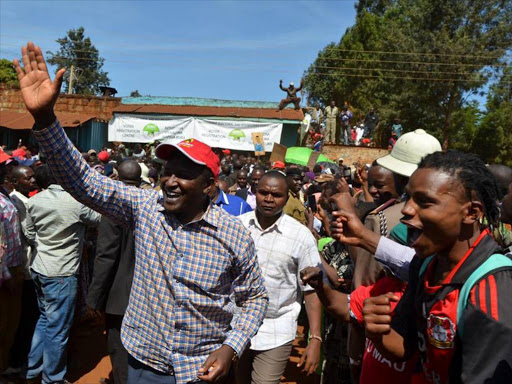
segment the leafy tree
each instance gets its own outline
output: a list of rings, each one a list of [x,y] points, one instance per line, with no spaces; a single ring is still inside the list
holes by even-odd
[[[468,124],[472,120],[467,117],[475,110],[466,103],[467,96],[481,92],[483,87],[496,73],[496,69],[505,62],[506,52],[512,48],[512,2],[508,0],[361,0],[356,5],[357,13],[355,25],[347,29],[339,42],[330,44],[321,51],[314,62],[305,73],[306,89],[312,100],[325,103],[333,97],[339,104],[346,100],[366,112],[372,106],[378,109],[383,122],[382,127],[387,127],[394,117],[400,117],[405,130],[424,128],[438,137],[446,148],[457,142],[457,146],[461,145],[459,131],[463,120]]]
[[[0,84],[6,85],[9,86],[17,86],[19,85],[18,78],[13,66],[12,62],[6,59],[0,59]]]
[[[104,59],[100,56],[98,51],[91,41],[89,37],[85,37],[84,28],[81,27],[75,30],[73,29],[68,31],[66,36],[56,40],[60,45],[59,51],[55,52],[47,52],[48,57],[47,62],[60,68],[65,67],[70,71],[72,64],[75,67],[77,76],[74,75],[73,86],[73,93],[80,94],[99,94],[99,86],[110,86],[110,80],[107,72],[103,71]],[[69,76],[64,79],[66,90],[69,85]]]
[[[492,86],[488,95],[486,106],[487,112],[481,122],[480,128],[471,148],[471,151],[477,153],[488,163],[500,163],[508,166],[512,166],[512,135],[510,135],[510,130],[512,118],[512,82],[509,75],[512,74],[512,66],[505,69],[499,82]]]
[[[130,97],[140,97],[142,96],[139,92],[138,90],[135,90],[130,93]]]

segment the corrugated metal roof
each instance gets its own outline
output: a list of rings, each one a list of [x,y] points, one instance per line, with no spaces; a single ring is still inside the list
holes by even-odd
[[[27,129],[31,129],[34,124],[34,120],[30,113],[28,112],[0,111],[0,127],[19,130]],[[56,115],[60,123],[64,127],[75,127],[95,118],[96,115],[64,112],[56,112]]]
[[[124,104],[117,107],[113,110],[114,113],[161,114],[177,115],[223,117],[268,119],[302,121],[304,117],[302,110],[286,109],[278,112],[276,103],[273,108],[226,107],[206,106],[165,105],[153,104]]]

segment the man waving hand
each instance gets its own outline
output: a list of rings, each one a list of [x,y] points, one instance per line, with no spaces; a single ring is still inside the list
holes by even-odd
[[[238,220],[210,203],[208,195],[219,173],[219,161],[209,146],[192,138],[176,144],[159,144],[155,154],[165,162],[161,183],[163,200],[156,191],[136,189],[105,177],[90,168],[66,136],[53,111],[59,92],[65,70],[60,69],[52,83],[40,48],[29,42],[22,50],[24,69],[16,59],[14,63],[25,104],[35,120],[34,133],[53,173],[59,182],[74,198],[93,209],[134,230],[136,261],[132,289],[121,332],[122,341],[129,354],[128,383],[185,383],[197,381],[213,382],[229,375],[232,360],[242,353],[250,339],[257,331],[265,315],[268,300],[251,235]],[[231,292],[238,307],[242,307],[242,315],[231,326],[232,312]]]

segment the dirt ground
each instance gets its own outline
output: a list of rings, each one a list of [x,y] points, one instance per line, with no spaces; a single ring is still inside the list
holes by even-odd
[[[111,371],[111,366],[106,347],[106,338],[100,321],[93,322],[89,320],[75,326],[70,339],[68,353],[68,381],[78,384],[96,384],[101,383],[101,378],[108,378]],[[294,343],[292,354],[283,378],[281,383],[293,384],[297,383],[306,384],[317,384],[321,381],[318,375],[304,376],[296,366],[304,349],[305,343],[304,338],[297,338]],[[300,326],[299,332],[303,331]]]

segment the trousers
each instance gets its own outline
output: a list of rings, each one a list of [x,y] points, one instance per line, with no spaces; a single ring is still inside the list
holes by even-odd
[[[10,352],[9,363],[9,367],[20,368],[24,368],[27,364],[27,358],[30,351],[32,338],[39,316],[39,312],[36,291],[33,281],[31,279],[23,281],[23,288],[21,308],[21,314],[18,329]]]
[[[74,317],[77,292],[77,276],[59,277],[46,277],[35,272],[31,272],[36,289],[40,315],[33,336],[28,360],[27,379],[33,379],[42,373],[42,383],[57,383],[64,381],[67,371],[67,345],[71,327]]]
[[[336,139],[336,119],[331,119],[327,118],[326,121],[326,141],[329,143],[335,143]]]
[[[292,341],[281,346],[265,351],[258,351],[247,349],[241,356],[237,366],[236,373],[237,384],[279,384],[291,354],[292,346]]]
[[[128,375],[127,384],[176,384],[175,376],[160,372],[146,365],[132,357],[129,353],[128,356]],[[202,381],[194,381],[194,384],[207,384],[206,382]]]
[[[8,268],[11,276],[9,283],[11,290],[5,282],[0,288],[0,372],[4,371],[8,367],[9,351],[13,343],[20,319],[24,273],[23,266]]]
[[[107,335],[107,346],[112,365],[114,383],[119,384],[124,384],[127,382],[128,374],[128,353],[122,344],[120,334],[121,327],[124,315],[115,315],[106,313],[105,315]]]

